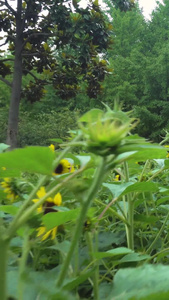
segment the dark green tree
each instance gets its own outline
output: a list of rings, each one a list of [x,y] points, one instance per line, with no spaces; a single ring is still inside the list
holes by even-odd
[[[17,0],[17,5],[14,9],[10,4],[10,0],[2,0],[0,3],[0,31],[5,31],[5,42],[1,43],[8,45],[8,50],[13,56],[9,59],[1,54],[0,69],[0,80],[7,84],[11,89],[11,96],[8,125],[7,142],[13,149],[17,144],[17,138],[19,111],[21,98],[25,97],[32,102],[38,101],[44,95],[44,85],[52,83],[58,94],[64,99],[68,99],[75,96],[80,88],[79,82],[85,82],[87,93],[90,97],[96,97],[100,90],[100,82],[103,81],[107,68],[107,64],[105,60],[99,58],[99,53],[104,54],[110,44],[110,39],[109,35],[111,28],[107,22],[97,2],[90,2],[86,8],[79,7],[78,1],[56,0],[47,0],[43,1],[29,0]],[[22,82],[23,76],[31,75],[32,79],[22,90]],[[12,81],[8,81],[8,76],[12,76]]]
[[[137,5],[130,11],[125,12],[118,9],[114,9],[113,5],[108,0],[108,13],[112,16],[113,36],[113,46],[111,50],[109,50],[108,55],[112,72],[107,78],[105,82],[105,96],[108,103],[112,102],[114,97],[118,97],[121,103],[123,103],[126,110],[132,109],[137,103],[142,96],[144,85],[144,76],[143,76],[146,63],[145,54],[144,56],[143,38],[145,33],[146,27],[146,23],[142,14],[138,6]]]

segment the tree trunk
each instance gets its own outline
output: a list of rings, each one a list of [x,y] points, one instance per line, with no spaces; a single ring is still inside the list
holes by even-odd
[[[17,146],[18,120],[19,122],[19,108],[21,96],[22,76],[22,46],[23,42],[22,35],[22,23],[21,14],[22,0],[18,0],[17,6],[16,25],[16,29],[15,50],[15,55],[14,66],[13,79],[11,97],[9,112],[8,124],[7,137],[7,144],[11,146],[11,149],[16,148]]]

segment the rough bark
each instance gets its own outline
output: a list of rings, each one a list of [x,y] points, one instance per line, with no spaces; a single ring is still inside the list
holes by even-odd
[[[14,70],[13,75],[12,90],[10,103],[9,114],[8,123],[7,138],[7,142],[11,147],[11,149],[16,148],[17,146],[18,120],[19,122],[19,109],[21,96],[22,76],[22,46],[23,42],[22,35],[23,34],[22,29],[21,9],[22,5],[22,0],[18,0],[17,3],[16,25],[16,32],[15,47],[15,51]]]

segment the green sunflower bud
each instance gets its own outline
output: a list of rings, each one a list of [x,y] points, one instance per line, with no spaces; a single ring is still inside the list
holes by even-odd
[[[128,114],[120,111],[113,111],[108,108],[106,113],[100,110],[92,110],[82,117],[79,121],[84,122],[79,124],[82,131],[87,142],[87,146],[89,151],[102,156],[106,156],[110,154],[114,154],[117,152],[117,148],[123,144],[124,138],[128,135],[132,128],[136,126],[136,119],[130,118]],[[84,125],[83,123],[87,123]]]

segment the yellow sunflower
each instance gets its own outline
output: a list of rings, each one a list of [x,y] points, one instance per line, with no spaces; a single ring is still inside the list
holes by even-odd
[[[167,153],[166,158],[169,158],[169,150],[167,150]],[[164,147],[169,148],[169,145],[164,145]]]
[[[37,208],[37,212],[40,213],[46,214],[50,212],[54,212],[53,206],[60,206],[62,202],[62,197],[60,193],[58,193],[52,198],[53,197],[48,197],[43,205],[41,205]],[[42,225],[36,230],[38,231],[37,236],[38,237],[42,236],[41,237],[41,239],[42,241],[46,239],[51,235],[51,237],[52,241],[55,237],[57,232],[57,226],[52,229],[48,231],[47,231],[46,227]],[[45,187],[42,187],[38,190],[37,195],[38,197],[39,198],[31,200],[35,203],[37,203],[40,199],[46,195]]]
[[[15,181],[10,178],[7,177],[3,179],[5,180],[0,183],[0,184],[3,189],[4,187],[4,193],[6,193],[6,198],[10,200],[12,201],[10,202],[13,202],[18,198],[17,189],[15,182]]]
[[[52,143],[49,147],[52,151],[53,153],[55,151],[55,147]]]
[[[120,181],[120,175],[118,174],[116,175],[115,176],[114,181]]]
[[[54,171],[54,175],[59,175],[63,174],[70,173],[74,172],[75,168],[74,170],[74,165],[70,163],[67,159],[62,159],[59,164],[55,169]]]

